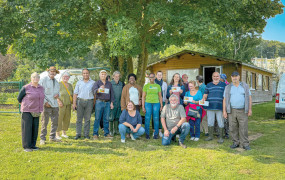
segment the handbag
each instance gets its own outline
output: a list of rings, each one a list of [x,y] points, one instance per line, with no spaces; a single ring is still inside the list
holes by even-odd
[[[69,95],[70,100],[71,104],[73,103],[73,99],[70,93],[65,85],[63,81],[62,82],[62,83],[64,86],[66,90]]]
[[[190,106],[189,109],[187,116],[195,118],[195,119],[200,118],[200,115],[199,110],[191,108]]]

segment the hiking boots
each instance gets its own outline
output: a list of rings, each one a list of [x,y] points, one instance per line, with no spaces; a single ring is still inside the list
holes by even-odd
[[[213,126],[211,127],[209,126],[208,128],[209,134],[208,138],[205,139],[205,141],[209,141],[213,140],[213,135],[214,127]]]

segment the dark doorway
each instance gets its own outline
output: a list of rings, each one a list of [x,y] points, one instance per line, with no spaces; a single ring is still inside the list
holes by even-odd
[[[212,74],[216,71],[216,67],[204,67],[204,82],[206,85],[210,82],[212,82]]]

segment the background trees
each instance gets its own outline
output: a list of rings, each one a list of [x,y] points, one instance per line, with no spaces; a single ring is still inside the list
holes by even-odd
[[[136,71],[138,76],[138,83],[142,84],[144,80],[144,73],[149,59],[149,54],[162,52],[172,45],[182,47],[187,43],[194,44],[213,50],[218,54],[228,56],[234,59],[243,59],[251,56],[252,52],[248,50],[255,46],[258,40],[257,35],[262,32],[266,24],[265,20],[282,12],[282,5],[279,1],[257,0],[230,1],[226,0],[201,0],[197,1],[179,0],[141,0],[137,1],[121,0],[64,0],[60,1],[40,0],[7,0],[0,3],[0,19],[2,19],[0,30],[0,44],[1,52],[5,53],[9,44],[19,58],[25,58],[36,62],[39,67],[45,67],[52,63],[67,64],[75,59],[86,59],[96,43],[101,47],[101,54],[91,61],[105,62],[113,70],[119,69],[123,75]],[[133,70],[133,58],[137,58],[137,68]]]

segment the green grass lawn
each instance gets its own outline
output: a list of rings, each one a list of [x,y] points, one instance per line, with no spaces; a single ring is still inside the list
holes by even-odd
[[[85,140],[73,140],[75,133],[75,114],[73,114],[71,126],[68,132],[70,139],[66,139],[61,143],[48,143],[36,152],[28,153],[24,152],[21,146],[21,139],[20,114],[0,114],[0,179],[109,179],[285,179],[285,120],[274,120],[274,102],[255,105],[253,108],[253,115],[250,119],[249,126],[249,133],[251,140],[251,151],[244,151],[241,149],[233,150],[229,148],[231,141],[227,139],[223,145],[216,143],[217,139],[211,142],[205,142],[203,134],[198,142],[189,141],[189,135],[186,140],[187,150],[173,144],[167,147],[162,147],[161,140],[152,140],[146,141],[144,135],[140,140],[134,141],[127,139],[125,144],[121,144],[119,135],[112,140],[105,140],[102,137],[99,141]],[[92,118],[92,126],[94,121],[94,115]]]

